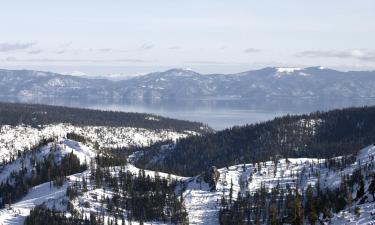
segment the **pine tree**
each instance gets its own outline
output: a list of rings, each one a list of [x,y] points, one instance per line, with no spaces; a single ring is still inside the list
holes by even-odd
[[[352,205],[352,200],[353,202],[352,195],[352,191],[351,193],[350,188],[347,192],[347,203],[350,211],[351,211]]]
[[[233,181],[231,178],[231,182],[229,196],[229,204],[232,204],[233,196]]]
[[[272,203],[270,207],[269,218],[269,224],[272,225],[276,225],[278,224],[277,215],[277,208],[276,203]]]
[[[294,196],[290,192],[287,197],[287,214],[286,222],[287,222],[293,225],[302,225],[304,216],[303,215],[303,209],[301,203],[301,197],[298,192],[297,190]]]
[[[294,219],[292,223],[292,225],[301,225],[303,224],[304,214],[301,202],[301,197],[297,191],[294,203],[295,204],[294,209]]]
[[[306,191],[306,208],[307,218],[310,224],[313,225],[315,224],[318,218],[318,216],[315,209],[315,206],[314,191],[310,184]]]
[[[357,190],[357,194],[356,198],[359,199],[363,197],[365,191],[364,188],[364,182],[362,177],[359,184],[359,189]]]
[[[373,200],[374,202],[375,200],[375,175],[374,175],[368,188],[369,193],[372,194]]]

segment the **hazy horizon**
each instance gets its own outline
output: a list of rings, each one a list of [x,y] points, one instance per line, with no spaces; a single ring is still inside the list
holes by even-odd
[[[179,2],[163,0],[154,5],[148,1],[81,1],[47,2],[38,0],[26,1],[3,1],[1,18],[3,30],[0,40],[0,68],[9,69],[25,69],[49,71],[60,73],[77,73],[95,75],[115,74],[119,73],[128,75],[166,70],[172,68],[189,68],[201,73],[233,73],[271,66],[280,67],[298,67],[321,66],[341,70],[375,70],[375,28],[374,1],[364,0],[359,2],[334,0],[329,2],[321,0],[309,1],[286,0],[281,2],[269,1],[195,1]]]

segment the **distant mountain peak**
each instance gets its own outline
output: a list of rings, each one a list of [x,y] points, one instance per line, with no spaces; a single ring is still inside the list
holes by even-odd
[[[323,70],[327,70],[325,67],[321,66],[316,66],[314,67],[308,67],[304,68],[294,67],[279,67],[275,68],[276,71],[274,75],[275,77],[280,78],[287,75],[300,76],[310,76],[315,74],[319,74],[319,72],[317,71]]]
[[[293,67],[279,67],[275,69],[278,71],[276,72],[281,73],[293,73],[293,72],[302,70],[301,68]]]
[[[189,68],[174,68],[170,69],[164,72],[192,72],[196,73],[196,72]]]
[[[60,74],[64,75],[79,76],[88,76],[86,77],[90,76],[85,73],[86,72],[78,71],[76,70],[76,71],[63,72]]]
[[[196,72],[191,69],[185,68],[174,68],[170,69],[164,72],[161,72],[161,74],[168,74],[176,76],[187,76],[194,75],[198,75],[200,74]]]
[[[280,78],[286,76],[294,75],[295,76],[310,76],[311,74],[305,72],[304,69],[297,67],[278,67],[280,68],[276,68],[276,74],[275,72],[274,77]]]

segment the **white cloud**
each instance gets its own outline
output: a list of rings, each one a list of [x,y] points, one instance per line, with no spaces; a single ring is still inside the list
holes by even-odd
[[[4,61],[11,62],[17,61],[18,60],[14,57],[7,57],[7,59],[6,57]]]
[[[261,50],[260,49],[252,48],[248,48],[244,50],[244,53],[259,53]]]
[[[23,50],[31,47],[35,45],[37,43],[33,42],[29,42],[31,43],[0,43],[0,52],[10,52],[19,50]]]
[[[1,61],[14,62],[69,62],[73,63],[78,62],[99,63],[111,63],[115,62],[126,63],[141,63],[156,62],[156,60],[148,60],[128,58],[120,59],[122,58],[116,59],[91,59],[87,58],[77,59],[62,59],[42,58],[25,58],[21,59],[13,57],[8,57]]]
[[[28,54],[37,54],[42,53],[42,50],[38,49],[36,50],[34,50],[28,51]]]
[[[144,44],[138,49],[143,50],[149,50],[155,47],[154,46],[153,44]]]
[[[167,49],[172,50],[178,50],[182,48],[178,46],[177,46],[172,46]]]
[[[322,58],[346,58],[364,60],[375,60],[375,51],[372,51],[364,49],[354,49],[352,50],[344,50],[340,51],[334,50],[312,50],[299,52],[295,55],[298,57]]]

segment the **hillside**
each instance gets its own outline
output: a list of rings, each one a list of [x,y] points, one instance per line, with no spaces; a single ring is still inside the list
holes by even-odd
[[[114,126],[77,125],[60,123],[32,127],[24,124],[15,126],[1,125],[0,142],[0,224],[52,225],[57,224],[69,225],[152,224],[263,224],[326,224],[355,224],[368,225],[374,220],[375,168],[375,147],[370,143],[373,139],[374,107],[364,107],[313,113],[308,115],[282,117],[268,122],[229,129],[215,133],[198,133],[187,130],[178,132],[168,129],[156,129]],[[246,152],[244,146],[251,146]]]
[[[38,224],[34,221],[51,222],[64,221],[68,224],[82,224],[95,221],[95,224],[138,224],[242,224],[247,221],[252,223],[269,224],[274,220],[278,223],[307,224],[310,220],[325,224],[370,224],[374,217],[373,185],[375,147],[370,145],[357,153],[359,154],[334,158],[329,160],[313,158],[291,158],[274,161],[235,165],[215,170],[215,182],[206,178],[209,172],[193,177],[182,177],[155,171],[141,170],[126,162],[105,166],[98,157],[96,151],[92,146],[66,139],[61,139],[56,143],[51,143],[25,155],[1,169],[0,180],[12,182],[17,171],[33,171],[33,164],[27,163],[31,157],[35,159],[34,167],[54,159],[57,167],[67,157],[78,159],[77,163],[90,168],[74,174],[66,173],[66,178],[61,180],[57,177],[50,182],[42,183],[33,187],[22,197],[17,199],[9,206],[0,210],[0,223],[5,224]],[[137,205],[131,198],[136,198],[139,203],[143,201],[143,205]],[[23,179],[30,179],[31,173],[25,173]],[[297,214],[292,214],[295,206],[300,207]],[[108,163],[114,162],[112,158],[107,158]],[[35,181],[39,173],[32,175]],[[315,203],[309,209],[312,198]],[[300,223],[295,222],[296,218],[300,218]],[[147,196],[146,200],[141,196]]]
[[[145,153],[136,161],[136,165],[146,168],[188,176],[196,175],[212,166],[223,167],[243,163],[252,163],[288,157],[305,157],[326,158],[357,153],[362,148],[371,144],[375,143],[375,107],[363,107],[312,113],[307,115],[285,116],[266,122],[227,129],[222,131],[201,136],[194,136],[179,140],[167,151],[161,148],[159,144],[139,150]]]
[[[146,146],[162,141],[173,141],[180,138],[192,135],[199,135],[208,132],[212,132],[212,129],[201,123],[171,119],[149,114],[116,112],[73,108],[56,106],[25,104],[0,103],[0,165],[14,160],[23,153],[37,148],[46,143],[57,138],[64,138],[68,137],[77,139],[82,142],[86,142],[94,144],[99,148],[104,149],[111,149],[125,155],[131,153],[133,148],[137,147]]]
[[[167,118],[155,115],[142,113],[119,112],[113,111],[105,111],[57,106],[34,104],[8,103],[0,102],[0,125],[10,125],[14,126],[23,124],[32,126],[47,125],[55,123],[65,123],[78,126],[98,126],[121,127],[128,127],[154,129],[170,129],[176,131],[182,131],[187,130],[199,132],[208,132],[212,129],[201,123]]]

